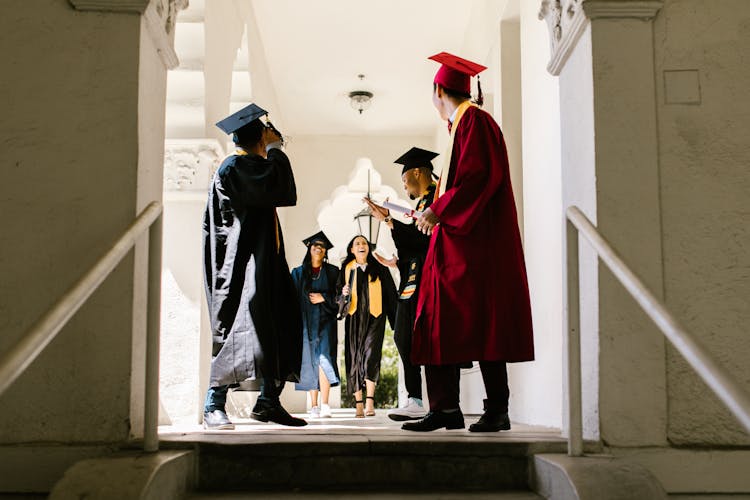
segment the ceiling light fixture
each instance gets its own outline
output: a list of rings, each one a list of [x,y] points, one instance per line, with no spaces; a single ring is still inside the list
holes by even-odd
[[[350,106],[361,114],[365,110],[369,108],[373,95],[371,92],[362,90],[355,90],[357,91],[352,91],[347,95],[350,99]]]

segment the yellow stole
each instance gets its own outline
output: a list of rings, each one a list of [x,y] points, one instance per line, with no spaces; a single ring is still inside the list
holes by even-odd
[[[382,295],[381,282],[379,278],[374,281],[368,280],[369,304],[370,310],[370,314],[375,317],[379,317],[382,313]],[[354,272],[352,283],[349,283],[351,299],[348,315],[353,315],[357,309],[357,271]],[[354,269],[356,265],[356,260],[352,260],[345,268],[345,276],[348,277],[352,269]]]
[[[274,223],[275,231],[276,251],[278,255],[280,251],[280,245],[281,241],[280,239],[279,222],[278,217],[277,210],[278,209],[274,208]],[[238,148],[235,152],[236,155],[243,156],[248,154],[244,149]]]
[[[451,126],[450,138],[448,146],[446,151],[442,157],[443,159],[440,176],[438,182],[438,187],[435,192],[434,200],[436,200],[445,193],[448,176],[451,163],[451,159],[454,142],[454,137],[460,120],[468,108],[475,105],[467,99],[458,106],[454,121]]]

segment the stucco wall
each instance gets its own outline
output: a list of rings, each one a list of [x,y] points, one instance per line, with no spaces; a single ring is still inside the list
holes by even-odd
[[[747,97],[750,81],[748,50],[750,46],[750,5],[744,0],[668,0],[655,22],[656,78],[659,118],[659,151],[664,258],[664,285],[667,304],[687,328],[695,334],[714,356],[750,390],[750,337],[747,332],[750,321],[750,228],[747,223],[750,212],[750,101]],[[667,350],[669,398],[669,440],[677,444],[749,444],[750,439],[675,350]]]
[[[91,266],[131,222],[136,212],[136,170],[138,166],[138,107],[139,16],[75,12],[66,0],[33,0],[0,3],[0,61],[5,77],[0,80],[3,110],[0,120],[0,139],[2,143],[0,197],[4,236],[0,259],[0,350],[6,351],[47,308]],[[0,442],[56,441],[60,442],[119,441],[128,436],[132,321],[133,259],[129,256],[14,386],[1,399]]]

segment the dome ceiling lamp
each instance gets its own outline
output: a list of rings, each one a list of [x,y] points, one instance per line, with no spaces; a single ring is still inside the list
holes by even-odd
[[[356,90],[349,92],[348,96],[350,100],[350,104],[352,108],[356,110],[361,115],[363,111],[369,108],[371,101],[373,97],[373,93],[365,90]],[[358,77],[360,81],[365,78],[365,74],[359,74]]]

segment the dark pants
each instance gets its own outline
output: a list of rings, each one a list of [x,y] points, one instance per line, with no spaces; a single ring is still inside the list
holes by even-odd
[[[218,410],[225,411],[226,401],[229,385],[224,385],[210,388],[209,387],[204,405],[204,412],[209,413]],[[262,383],[258,400],[264,402],[272,404],[279,404],[279,398],[284,386],[284,382],[277,386],[271,381],[267,383],[265,378]]]
[[[421,366],[411,364],[411,352],[412,336],[415,312],[411,309],[416,309],[416,301],[414,297],[408,301],[399,301],[397,306],[396,321],[396,330],[394,333],[394,340],[398,349],[403,366],[405,387],[409,397],[413,398],[422,399],[422,385]]]
[[[426,383],[431,411],[448,410],[459,408],[459,390],[460,372],[457,365],[429,365],[425,367],[426,373]],[[485,404],[485,411],[496,413],[507,413],[508,409],[509,393],[506,362],[479,362],[487,397]]]

